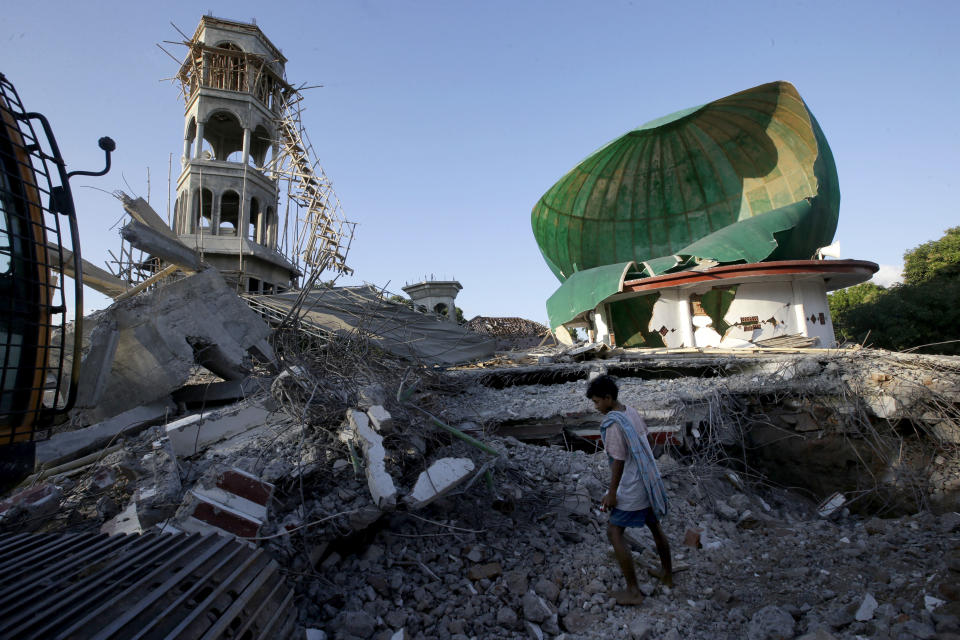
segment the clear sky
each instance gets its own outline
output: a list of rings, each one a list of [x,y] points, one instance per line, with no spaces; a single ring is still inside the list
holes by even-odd
[[[117,141],[114,170],[106,177],[74,179],[84,257],[101,265],[119,245],[120,204],[105,192],[121,189],[147,198],[158,212],[166,216],[168,161],[172,155],[174,191],[183,141],[183,105],[171,78],[179,65],[155,45],[181,39],[171,22],[191,36],[202,14],[257,23],[288,59],[287,77],[294,84],[323,84],[307,92],[304,124],[349,218],[358,224],[349,262],[357,274],[343,283],[367,281],[394,290],[429,275],[460,280],[464,287],[457,300],[466,315],[521,316],[545,322],[545,301],[558,284],[540,257],[530,226],[530,208],[556,180],[595,149],[646,121],[776,79],[793,82],[821,124],[838,165],[842,201],[837,234],[843,257],[872,260],[895,270],[907,249],[941,236],[945,228],[960,224],[957,193],[960,164],[960,2],[691,2],[490,0],[258,2],[149,2],[9,2],[0,14],[1,70],[15,83],[26,107],[48,115],[71,170],[102,168],[98,137],[109,134]],[[88,294],[88,308],[105,305],[103,297]],[[184,47],[164,44],[179,59]]]

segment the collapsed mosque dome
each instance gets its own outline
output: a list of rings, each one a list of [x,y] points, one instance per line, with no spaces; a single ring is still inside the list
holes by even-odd
[[[840,198],[836,168],[830,148],[814,116],[792,84],[780,81],[763,85],[657,119],[607,144],[577,165],[544,194],[532,211],[533,232],[547,264],[562,282],[578,271],[631,261],[647,276],[687,269],[705,260],[724,264],[812,258],[818,249],[831,243],[836,229]]]

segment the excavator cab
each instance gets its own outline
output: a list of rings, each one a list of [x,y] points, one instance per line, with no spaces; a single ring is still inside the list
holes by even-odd
[[[72,175],[104,175],[110,168],[110,154],[116,145],[107,137],[99,141],[106,154],[106,168],[99,172],[68,172],[50,126],[44,115],[25,111],[15,89],[6,76],[0,73],[0,485],[33,469],[34,443],[40,433],[64,418],[74,402],[79,373],[82,340],[65,340],[68,316],[64,268],[67,258],[74,264],[73,335],[82,336],[82,277],[78,227],[69,180]]]

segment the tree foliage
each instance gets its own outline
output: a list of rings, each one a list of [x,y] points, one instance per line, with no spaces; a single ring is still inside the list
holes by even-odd
[[[903,276],[906,284],[919,284],[937,278],[955,278],[960,277],[960,225],[946,230],[945,235],[938,240],[925,243],[904,254],[904,265]]]
[[[960,339],[960,232],[960,227],[949,228],[941,239],[924,244],[904,253],[904,283],[886,289],[871,283],[865,283],[838,291],[830,296],[829,302],[831,314],[838,339],[866,343],[873,346],[893,350],[915,349],[919,352],[950,354],[960,354],[960,343],[935,344]]]

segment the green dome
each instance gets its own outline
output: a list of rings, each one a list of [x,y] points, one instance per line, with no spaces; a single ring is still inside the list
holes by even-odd
[[[830,244],[836,229],[840,196],[834,159],[817,122],[791,83],[776,81],[653,121],[605,145],[566,174],[540,198],[532,213],[533,232],[546,262],[561,281],[577,271],[631,260],[643,265],[647,276],[690,265],[692,257],[724,263],[811,258],[819,248]]]

